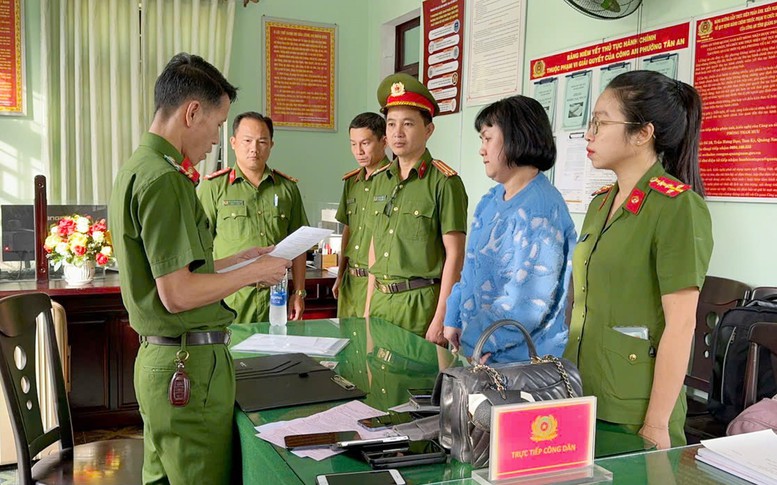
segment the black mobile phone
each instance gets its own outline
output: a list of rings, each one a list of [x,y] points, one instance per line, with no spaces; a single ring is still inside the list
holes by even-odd
[[[289,435],[284,438],[285,445],[287,449],[298,448],[330,447],[338,442],[356,440],[360,440],[360,435],[355,431],[342,431],[340,432],[333,432],[309,434],[297,435]]]
[[[357,420],[359,424],[364,427],[371,430],[376,430],[410,422],[417,418],[409,412],[392,413],[394,412],[388,414],[371,418]]]
[[[365,460],[372,468],[379,469],[395,468],[445,462],[447,459],[446,451],[435,441],[431,440],[409,441],[406,447],[388,450],[373,450],[367,449],[363,450],[362,454]]]
[[[316,476],[317,485],[402,485],[407,484],[398,470],[389,469],[384,470],[324,475]]]

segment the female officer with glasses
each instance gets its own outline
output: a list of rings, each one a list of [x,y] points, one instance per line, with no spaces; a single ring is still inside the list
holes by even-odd
[[[651,71],[632,71],[615,77],[597,100],[586,135],[588,156],[595,168],[613,170],[618,181],[597,191],[588,209],[573,258],[574,304],[569,339],[564,355],[580,368],[585,394],[597,396],[597,419],[617,424],[646,438],[662,449],[685,444],[684,425],[687,404],[681,391],[689,358],[700,289],[705,278],[713,246],[710,215],[705,202],[698,161],[701,114],[701,98],[692,86]]]

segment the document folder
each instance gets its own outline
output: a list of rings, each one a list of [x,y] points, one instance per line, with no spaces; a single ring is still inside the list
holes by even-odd
[[[335,372],[325,367],[303,353],[294,353],[234,360],[236,379],[236,402],[244,412],[250,412],[283,407],[339,400],[348,400],[364,397],[366,393],[355,387],[349,390],[333,380]]]

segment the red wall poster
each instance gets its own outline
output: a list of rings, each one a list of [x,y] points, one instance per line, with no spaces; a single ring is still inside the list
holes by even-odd
[[[0,115],[21,115],[25,114],[23,93],[24,87],[22,28],[22,0],[0,0]]]
[[[714,197],[760,199],[772,202],[777,198],[777,105],[774,101],[777,96],[777,63],[774,58],[777,51],[777,2],[697,20],[694,77],[694,85],[702,97],[703,113],[700,149],[700,165],[707,196]]]
[[[464,0],[423,0],[423,28],[424,68],[423,81],[437,101],[440,108],[440,115],[452,114],[460,111],[461,99],[461,82],[463,49],[464,43],[463,36],[464,14],[465,4]]]
[[[335,80],[336,26],[327,24],[315,24],[264,18],[265,44],[265,113],[273,120],[274,126],[295,129],[307,129],[335,131]]]

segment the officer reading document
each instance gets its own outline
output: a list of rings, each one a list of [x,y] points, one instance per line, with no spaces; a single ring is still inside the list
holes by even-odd
[[[440,112],[436,100],[425,86],[409,74],[398,73],[389,76],[381,82],[377,92],[382,111],[386,116],[386,134],[389,147],[396,155],[395,161],[376,172],[373,187],[372,214],[374,218],[373,249],[374,262],[369,270],[376,283],[368,288],[369,315],[383,318],[440,345],[447,344],[443,334],[443,322],[446,311],[446,301],[454,284],[459,280],[463,264],[467,210],[467,197],[462,181],[454,170],[439,160],[433,159],[426,145],[435,128],[431,118]]]
[[[292,262],[267,255],[230,273],[216,274],[217,270],[267,253],[272,248],[250,248],[215,262],[206,216],[194,190],[200,176],[194,168],[218,141],[219,127],[225,122],[231,102],[236,99],[237,91],[216,68],[198,56],[181,53],[172,58],[155,83],[155,114],[148,132],[142,136],[139,146],[117,174],[109,207],[109,221],[120,271],[122,298],[129,314],[130,326],[142,337],[134,369],[135,390],[144,427],[143,483],[150,484],[231,483],[232,441],[235,377],[226,328],[236,316],[220,299],[257,280],[267,286],[279,282]]]
[[[273,147],[273,124],[271,119],[256,112],[245,112],[235,117],[230,143],[236,157],[235,168],[226,168],[206,176],[199,193],[214,242],[214,258],[221,258],[253,246],[267,246],[277,244],[300,227],[309,225],[297,184],[298,180],[266,165]],[[245,323],[269,321],[269,289],[259,284],[252,284],[225,298],[226,304],[238,313],[236,322]],[[304,311],[306,258],[304,253],[293,259],[292,276],[294,287],[289,300],[289,320],[300,320]]]

